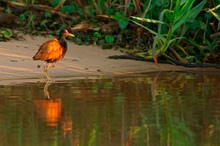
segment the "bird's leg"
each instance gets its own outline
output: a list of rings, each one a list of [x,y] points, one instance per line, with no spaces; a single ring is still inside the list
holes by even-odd
[[[49,67],[50,63],[46,63],[46,65],[44,67],[44,72],[48,80],[50,80],[51,79],[49,75],[48,76],[47,68]]]
[[[49,96],[48,88],[50,84],[50,82],[52,81],[48,80],[45,85],[44,88],[44,94],[46,95],[49,100],[50,98],[50,94]]]
[[[55,67],[55,65],[51,65],[51,64],[47,62],[45,66],[38,65],[38,68],[43,68],[44,70],[44,72],[48,80],[52,80],[51,79],[47,71],[48,68],[51,67]]]

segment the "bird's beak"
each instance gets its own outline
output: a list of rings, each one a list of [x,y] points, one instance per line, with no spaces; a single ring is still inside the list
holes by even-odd
[[[75,37],[73,34],[69,33],[68,36]]]

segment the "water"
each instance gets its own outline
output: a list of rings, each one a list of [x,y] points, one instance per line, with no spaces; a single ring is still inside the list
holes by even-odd
[[[187,73],[181,72],[161,72],[128,76],[106,77],[92,77],[65,79],[57,79],[49,83],[43,81],[26,81],[15,83],[15,81],[10,84],[5,84],[6,81],[0,85],[0,145],[5,146],[104,146],[140,146],[144,145],[151,146],[169,145],[182,146],[194,146],[198,145],[203,146],[220,145],[220,74],[211,72],[207,73],[199,73],[191,72]]]

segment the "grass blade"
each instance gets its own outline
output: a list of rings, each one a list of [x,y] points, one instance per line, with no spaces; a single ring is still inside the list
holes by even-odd
[[[155,20],[153,19],[144,18],[133,16],[129,16],[132,18],[140,21],[152,23],[159,24],[163,24],[167,26],[169,26],[169,24],[162,21]]]
[[[155,35],[159,34],[158,33],[150,29],[139,23],[133,20],[130,21],[142,27],[147,30],[151,33]]]
[[[220,15],[219,14],[214,12],[215,11],[209,10],[210,13],[220,21]]]
[[[174,23],[174,19],[175,21],[176,19],[176,15],[174,14],[177,14],[179,12],[181,3],[181,0],[177,0],[176,3],[175,7],[174,8],[173,17],[172,21],[173,20],[171,23]]]
[[[190,19],[192,19],[196,17],[199,13],[203,7],[206,1],[207,0],[204,0],[196,6],[184,15],[183,15],[181,19],[178,19],[180,20],[176,23],[175,24],[173,27],[173,31],[174,31],[178,28],[183,24],[189,20]]]
[[[175,13],[174,12],[175,18],[174,23],[181,19],[183,19],[183,17],[188,11],[189,13],[189,11],[191,8],[195,0],[188,0],[180,10]]]

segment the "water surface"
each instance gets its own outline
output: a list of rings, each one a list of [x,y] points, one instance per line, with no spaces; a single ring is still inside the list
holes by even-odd
[[[0,107],[0,145],[9,146],[50,146],[54,145],[63,146],[138,146],[146,145],[149,146],[172,145],[178,146],[215,145],[220,145],[220,74],[211,72],[206,73],[186,72],[162,72],[127,76],[105,77],[87,77],[67,79],[57,79],[49,83],[43,80],[35,81],[27,81],[10,84],[4,84],[0,85],[0,98],[1,102]]]

